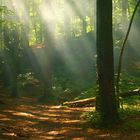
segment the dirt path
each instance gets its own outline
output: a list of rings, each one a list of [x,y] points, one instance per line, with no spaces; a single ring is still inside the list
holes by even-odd
[[[66,108],[59,106],[50,106],[38,104],[35,99],[27,98],[23,98],[19,99],[5,99],[5,104],[0,106],[1,111],[0,112],[0,140],[103,140],[136,140],[140,139],[140,133],[138,132],[129,132],[116,130],[106,131],[95,129],[87,128],[83,127],[84,121],[80,119],[80,116],[83,112],[91,110],[91,108]]]

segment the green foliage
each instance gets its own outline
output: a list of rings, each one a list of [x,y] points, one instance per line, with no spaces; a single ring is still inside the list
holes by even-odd
[[[77,96],[78,96],[79,93],[80,92],[72,88],[69,88],[63,89],[61,86],[57,87],[54,86],[53,89],[53,95],[57,98],[58,102],[63,103],[63,102],[72,100]]]
[[[137,96],[133,96],[122,99],[121,99],[124,106],[124,107],[127,106],[125,107],[130,106],[128,107],[132,106],[135,107],[133,106],[138,107],[140,107],[139,105],[140,103],[140,98],[138,94]]]
[[[120,119],[117,123],[116,129],[117,128],[125,130],[138,130],[139,132],[140,128],[140,121],[139,123],[140,115],[140,102],[139,98],[140,100],[139,94],[138,96],[134,96],[126,98],[122,98],[121,101],[122,103],[123,101],[123,108],[119,109],[119,113]],[[111,128],[114,126],[110,124],[109,126],[104,126],[104,127],[100,124],[102,124],[101,120],[101,116],[98,112],[94,111],[91,112],[87,112],[82,114],[81,118],[85,119],[87,121],[88,127],[91,126],[89,127],[100,128],[104,128],[106,129]],[[120,124],[121,122],[121,126]]]
[[[101,117],[99,113],[95,111],[91,111],[93,112],[87,112],[82,114],[81,117],[83,119],[85,119],[90,127],[95,127],[96,128],[100,127],[101,123]]]
[[[140,106],[139,108],[135,108],[132,106],[133,107],[129,107],[124,109],[120,109],[119,112],[120,119],[117,124],[116,127],[117,128],[125,130],[138,130],[139,132],[140,128],[140,124],[139,120],[140,114]],[[111,123],[107,126],[108,125],[104,126],[103,127],[101,120],[101,116],[98,112],[94,111],[90,111],[92,112],[87,112],[82,114],[81,117],[83,119],[87,121],[88,127],[101,128],[105,129],[109,129],[115,126],[113,125],[111,125]]]
[[[103,121],[102,118],[102,114],[96,111],[92,111],[94,112],[88,112],[81,115],[81,118],[85,119],[88,125],[88,127],[96,128],[105,129],[111,129],[118,125],[121,121],[118,117],[115,121],[109,120]]]
[[[120,116],[122,120],[125,120],[129,117],[133,115],[140,115],[140,108],[128,107],[124,109],[121,109],[119,110]]]
[[[125,126],[126,129],[131,128],[129,129],[140,131],[140,124],[139,120],[130,120],[125,123],[126,128]]]
[[[125,130],[129,130],[127,129],[134,130],[140,130],[140,121],[139,123],[140,115],[140,105],[139,96],[135,96],[133,97],[134,96],[122,99],[123,104],[123,108],[119,109],[119,113],[120,117],[123,122],[122,126],[120,127],[123,128]]]
[[[74,99],[76,100],[88,98],[96,96],[96,86],[93,87],[95,88],[91,88],[84,90],[86,91],[81,92],[81,94],[77,97]]]
[[[133,107],[129,107],[125,109],[120,109],[119,112],[121,118],[123,122],[123,125],[121,127],[125,130],[130,130],[128,129],[132,130],[136,130],[140,131],[140,124],[139,120],[140,116],[140,106],[139,108],[135,108],[132,106]]]
[[[17,78],[18,78],[20,88],[21,87],[22,88],[26,88],[28,86],[32,85],[35,80],[38,80],[36,79],[35,78],[35,77],[33,73],[29,72],[30,73],[20,74],[19,74]]]
[[[122,73],[121,78],[122,76],[120,83],[120,89],[122,92],[136,89],[140,86],[139,84],[140,82],[140,78],[133,75],[131,75],[125,72],[126,73]]]
[[[2,12],[8,14],[13,14],[15,12],[13,11],[7,8],[9,7],[6,6],[0,6],[0,12]]]

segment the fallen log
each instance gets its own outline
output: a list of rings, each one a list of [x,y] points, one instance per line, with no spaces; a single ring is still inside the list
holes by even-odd
[[[136,95],[140,95],[140,88],[136,89],[131,91],[125,92],[119,94],[119,97],[123,97],[123,98],[132,96]]]
[[[90,98],[79,100],[67,102],[65,102],[62,104],[70,107],[82,107],[85,106],[83,107],[87,106],[86,107],[90,106],[94,106],[95,105],[96,97],[92,97],[94,98]]]
[[[91,97],[93,98],[90,98],[79,100],[67,102],[64,102],[63,105],[65,105],[69,107],[88,107],[95,106],[96,101],[96,97]],[[136,95],[140,95],[140,88],[138,89],[136,89],[131,91],[120,93],[119,96],[120,97],[124,98]]]

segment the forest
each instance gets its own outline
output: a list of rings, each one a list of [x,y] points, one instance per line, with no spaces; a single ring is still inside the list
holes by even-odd
[[[140,139],[140,39],[140,0],[48,0],[0,0],[0,140],[85,140],[136,140]]]

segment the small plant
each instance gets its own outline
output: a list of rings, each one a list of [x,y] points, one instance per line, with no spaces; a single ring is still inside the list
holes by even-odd
[[[77,97],[74,99],[76,100],[88,98],[93,97],[96,95],[96,87],[92,88],[91,88],[84,91]]]
[[[19,84],[21,88],[24,88],[31,85],[36,85],[40,84],[39,80],[35,78],[34,74],[30,72],[29,73],[21,74],[19,74],[17,78],[18,78]]]
[[[129,74],[125,72],[124,71],[121,77],[123,78],[120,80],[120,90],[123,92],[136,89],[139,87],[140,79],[140,78]]]
[[[121,109],[119,111],[120,117],[123,121],[124,120],[133,115],[140,115],[140,109],[139,108],[135,108],[131,107],[133,108],[129,108]]]
[[[90,126],[93,127],[97,128],[100,127],[101,123],[101,118],[100,114],[96,111],[91,111],[93,112],[87,112],[82,114],[81,117],[83,119],[85,119]]]
[[[139,120],[129,120],[129,121],[125,123],[125,127],[128,128],[135,130],[140,131],[140,124]]]
[[[139,123],[140,115],[140,109],[139,108],[129,107],[130,108],[120,109],[119,111],[120,117],[123,122],[124,122],[122,126],[120,127],[124,127],[122,128],[127,130],[129,129],[133,130],[131,129],[136,130],[140,130],[140,121]]]

